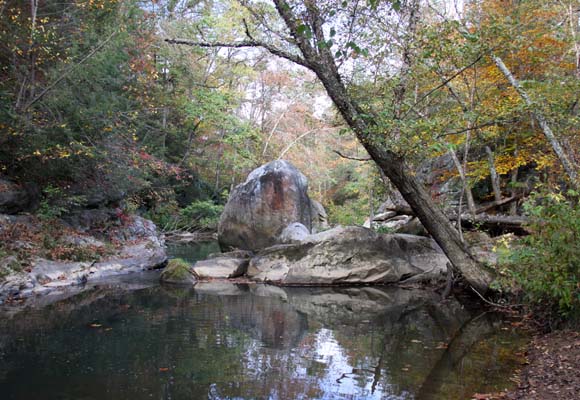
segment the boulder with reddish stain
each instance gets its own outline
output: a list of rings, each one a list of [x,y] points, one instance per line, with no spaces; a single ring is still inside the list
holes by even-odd
[[[237,248],[249,250],[257,250],[276,244],[278,236],[289,224],[296,222],[303,224],[310,232],[312,228],[311,203],[307,193],[308,186],[306,177],[291,164],[283,160],[275,160],[258,168],[249,174],[245,182],[237,186],[231,193],[220,220],[218,228],[218,240],[222,248]]]

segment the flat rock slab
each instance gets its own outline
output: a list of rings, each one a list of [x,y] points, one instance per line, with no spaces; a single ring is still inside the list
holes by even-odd
[[[355,284],[377,284],[394,283],[406,280],[417,282],[421,281],[440,280],[446,275],[448,259],[432,239],[417,236],[398,234],[380,235],[371,230],[360,227],[339,227],[311,236],[299,244],[273,246],[264,250],[251,260],[247,272],[249,278],[257,282],[268,282],[280,285],[301,285],[305,286]]]
[[[245,274],[249,262],[249,258],[221,257],[214,258],[196,262],[196,263],[193,267],[194,274],[200,279],[227,279],[239,277]]]

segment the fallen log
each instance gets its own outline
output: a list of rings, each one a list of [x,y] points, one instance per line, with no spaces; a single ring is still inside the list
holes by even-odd
[[[461,226],[468,229],[476,227],[486,230],[492,230],[506,232],[511,232],[522,235],[530,234],[530,230],[525,226],[530,222],[527,217],[520,216],[487,214],[483,211],[491,209],[498,206],[508,204],[513,201],[517,200],[520,196],[514,196],[503,200],[499,203],[495,202],[480,208],[475,216],[468,213],[461,213]],[[415,216],[410,207],[397,205],[389,207],[385,210],[397,212],[397,216],[402,215],[406,215]],[[447,213],[446,216],[452,221],[457,221],[457,213]]]
[[[509,204],[522,198],[526,196],[522,192],[522,194],[515,195],[501,200],[502,201],[495,201],[488,204],[486,204],[476,210],[476,214],[479,214],[484,213],[497,207],[498,207]]]
[[[493,215],[482,213],[475,216],[466,213],[461,215],[462,226],[467,228],[478,227],[487,230],[494,230],[507,231],[522,234],[529,234],[530,232],[526,225],[529,223],[529,219],[522,216],[500,215]],[[456,220],[457,216],[449,216],[451,220]]]

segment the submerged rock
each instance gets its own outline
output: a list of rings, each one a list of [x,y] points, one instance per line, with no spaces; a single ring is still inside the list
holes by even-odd
[[[197,280],[192,270],[190,265],[182,259],[173,259],[168,262],[167,267],[163,271],[160,276],[160,281],[164,283],[179,284],[195,284]]]
[[[442,279],[446,272],[448,259],[432,239],[422,237],[399,234],[380,235],[368,229],[360,227],[338,227],[315,235],[311,235],[299,244],[281,245],[273,246],[261,252],[250,261],[247,274],[252,280],[259,282],[270,282],[282,285],[326,285],[349,284],[378,284],[399,282],[404,280],[423,281]]]
[[[312,227],[311,202],[307,193],[308,186],[306,177],[291,164],[283,160],[276,160],[262,166],[250,173],[245,182],[237,186],[232,192],[221,216],[218,228],[218,240],[222,248],[229,248],[233,247],[248,250],[258,250],[276,244],[278,235],[290,224],[296,222],[303,224],[310,231]]]

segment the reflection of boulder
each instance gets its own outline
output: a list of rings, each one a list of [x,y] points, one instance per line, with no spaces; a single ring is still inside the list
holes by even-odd
[[[408,235],[379,235],[368,229],[357,227],[338,227],[331,230],[310,236],[298,244],[274,246],[263,251],[251,260],[247,273],[250,278],[259,282],[271,282],[283,285],[319,285],[387,283],[398,282],[412,277],[416,280],[440,279],[446,270],[447,259],[432,239]]]
[[[363,324],[379,324],[386,330],[398,329],[397,326],[403,324],[410,315],[421,313],[420,319],[424,327],[414,321],[415,330],[420,330],[425,335],[435,335],[439,340],[460,328],[462,323],[469,318],[469,313],[464,310],[460,303],[451,299],[442,304],[439,295],[430,290],[423,290],[419,289],[411,290],[398,287],[315,287],[309,288],[279,287],[267,285],[256,285],[251,287],[251,292],[257,296],[279,299],[286,302],[300,313],[307,316],[310,321],[316,321],[330,327],[337,326],[350,326],[356,328]]]
[[[242,295],[247,292],[244,286],[225,281],[210,281],[206,282],[200,282],[196,284],[194,288],[196,293],[200,294],[218,296],[238,296]]]
[[[291,164],[283,160],[276,160],[262,166],[250,173],[245,182],[237,186],[232,192],[221,216],[218,228],[218,238],[222,248],[235,247],[251,250],[260,249],[275,244],[277,237],[285,227],[294,222],[298,222],[306,226],[310,230],[312,226],[311,217],[311,204],[307,192],[307,178]]]
[[[297,346],[306,331],[308,326],[307,319],[284,300],[285,293],[278,288],[269,288],[265,286],[259,289],[257,285],[250,286],[235,284],[224,281],[219,282],[200,282],[195,286],[194,293],[208,296],[216,296],[214,301],[222,305],[232,326],[250,334],[268,347],[277,348],[288,348]]]

